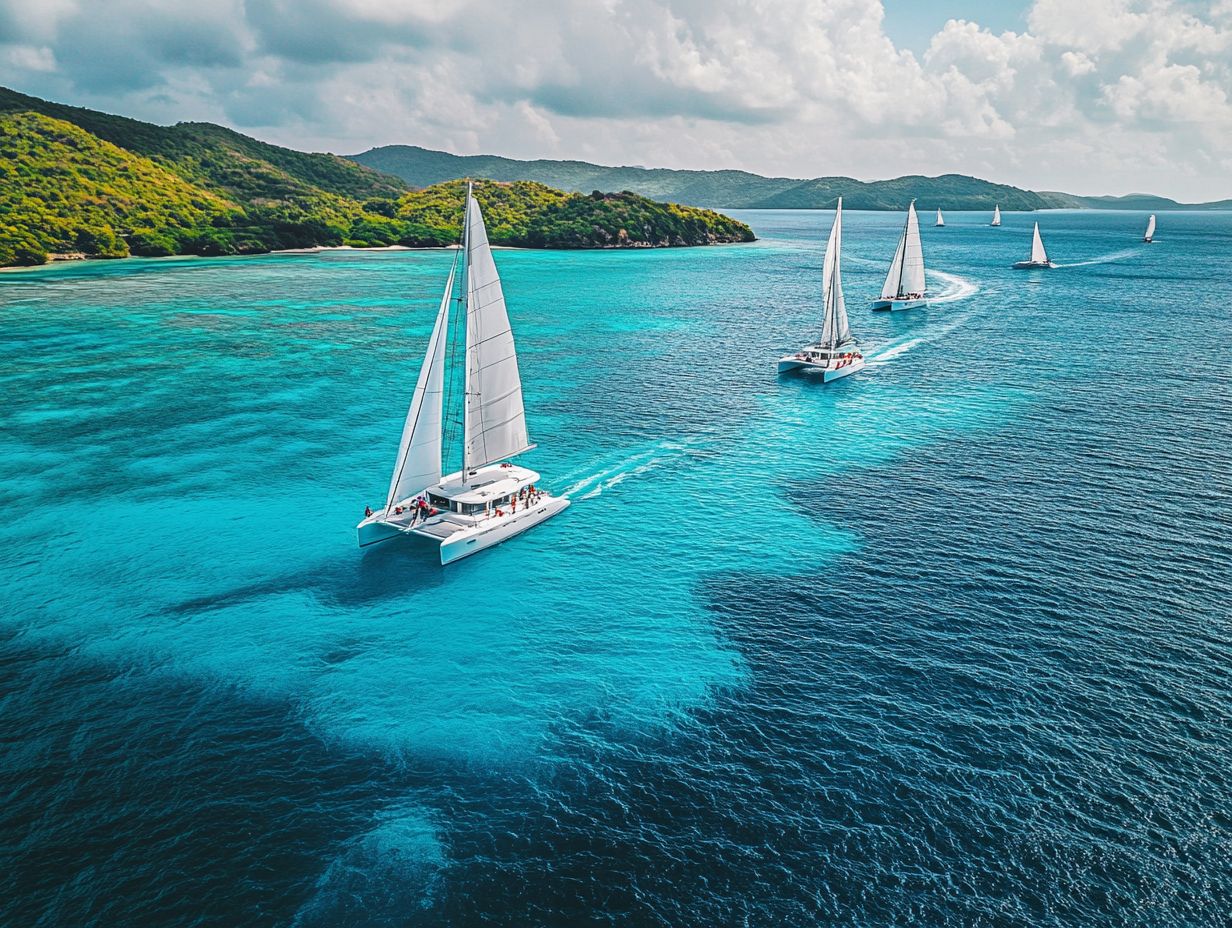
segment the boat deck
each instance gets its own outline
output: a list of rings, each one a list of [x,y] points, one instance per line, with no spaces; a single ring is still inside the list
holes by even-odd
[[[460,531],[464,531],[472,527],[447,519],[439,519],[435,521],[430,521],[411,530],[412,534],[437,540],[443,540]]]

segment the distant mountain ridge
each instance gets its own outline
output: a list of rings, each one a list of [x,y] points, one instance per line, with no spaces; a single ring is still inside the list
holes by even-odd
[[[1167,198],[1141,194],[1118,197],[1087,197],[1051,191],[1036,192],[955,173],[933,177],[912,175],[886,180],[866,182],[847,177],[821,177],[810,179],[767,177],[739,170],[702,171],[636,167],[610,167],[582,161],[558,160],[521,160],[491,155],[462,156],[415,146],[391,144],[348,157],[362,165],[395,176],[416,187],[472,176],[505,181],[529,180],[570,191],[627,190],[654,199],[712,208],[832,208],[841,194],[848,209],[898,210],[914,197],[921,208],[978,209],[1032,210],[1057,208],[1128,209],[1208,209],[1232,207],[1232,200],[1201,204],[1181,204]]]

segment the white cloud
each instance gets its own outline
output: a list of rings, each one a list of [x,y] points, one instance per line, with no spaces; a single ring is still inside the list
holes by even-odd
[[[110,0],[105,18],[86,0],[0,0],[0,81],[27,92],[164,121],[210,119],[295,147],[355,152],[374,144],[403,142],[458,151],[707,168],[733,167],[798,176],[838,173],[867,177],[958,171],[1032,187],[1094,192],[1147,189],[1191,198],[1229,195],[1227,139],[1232,137],[1232,0],[1201,5],[1185,0],[1035,0],[1024,32],[993,33],[974,22],[949,20],[919,58],[887,38],[878,0],[543,0],[516,6],[488,0],[223,0],[192,6],[171,0]]]

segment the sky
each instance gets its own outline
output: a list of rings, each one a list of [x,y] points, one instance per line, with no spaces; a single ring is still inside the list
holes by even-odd
[[[735,168],[792,178],[845,174],[867,180],[917,173],[964,173],[1032,189],[1089,194],[1157,193],[1191,201],[1232,197],[1232,0],[601,0],[106,0],[0,0],[0,84],[34,95],[157,122],[209,120],[284,146],[349,154],[386,144],[412,144],[464,154],[482,153],[695,169]]]

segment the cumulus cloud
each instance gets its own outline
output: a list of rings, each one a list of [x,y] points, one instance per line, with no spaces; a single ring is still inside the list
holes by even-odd
[[[210,0],[110,0],[104,10],[87,0],[0,0],[0,81],[19,90],[156,120],[211,119],[293,147],[355,152],[374,144],[403,142],[458,151],[703,168],[733,167],[796,176],[842,173],[865,177],[958,171],[1033,187],[1095,192],[1151,189],[1183,197],[1229,196],[1227,140],[1232,133],[1232,0],[1034,0],[1023,32],[994,32],[973,21],[947,21],[919,56],[888,39],[880,0],[542,0],[516,5],[484,0]]]

